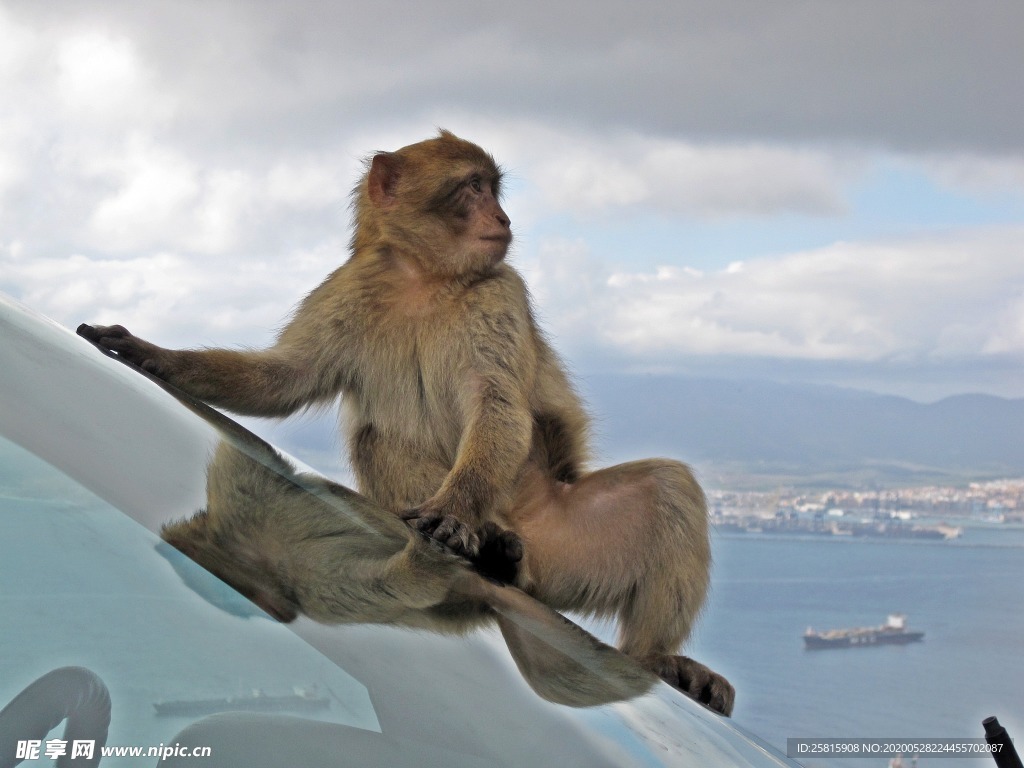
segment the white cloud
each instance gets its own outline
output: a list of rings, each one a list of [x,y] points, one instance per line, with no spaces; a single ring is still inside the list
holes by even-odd
[[[101,150],[74,139],[60,145],[56,170],[66,193],[76,195],[76,206],[86,212],[80,230],[65,220],[61,224],[69,234],[96,250],[108,253],[136,253],[162,249],[205,254],[225,254],[244,251],[269,231],[286,235],[289,229],[289,215],[320,215],[325,222],[320,235],[329,238],[344,226],[345,218],[337,215],[348,195],[342,174],[350,171],[353,163],[333,152],[292,158],[286,149],[265,158],[230,158],[232,165],[219,160],[204,166],[183,149],[144,132],[133,132],[123,140],[103,144]]]
[[[1024,347],[1024,286],[1017,284],[1016,296],[1009,296],[1004,304],[996,309],[995,314],[996,323],[993,331],[986,340],[982,352],[988,354],[1004,354],[1019,355]],[[1024,259],[1024,252],[1019,258]]]
[[[95,175],[108,178],[116,184],[116,191],[96,204],[90,223],[97,247],[109,250],[129,250],[152,245],[188,231],[188,222],[182,220],[200,195],[201,189],[198,170],[190,160],[178,153],[155,145],[145,137],[134,136],[120,152],[113,151],[101,158],[89,158],[90,169]]]
[[[146,322],[147,330],[151,330],[158,317],[165,314],[180,301],[194,294],[202,276],[190,268],[186,261],[172,254],[161,254],[130,260],[91,259],[79,254],[59,259],[28,258],[20,248],[15,247],[0,251],[0,261],[5,277],[19,286],[19,298],[30,306],[73,327],[79,322],[88,320],[103,323],[118,322],[115,317],[125,312],[139,323],[138,307],[147,307],[152,322]]]
[[[523,165],[516,168],[517,174],[529,178],[540,192],[545,208],[582,214],[603,213],[618,207],[639,206],[669,214],[705,218],[740,216],[763,216],[792,212],[811,215],[834,215],[845,209],[843,188],[863,169],[864,159],[849,151],[832,151],[747,143],[705,143],[636,135],[595,134],[572,130],[557,130],[537,124],[524,123],[509,127],[502,143]]]
[[[1005,229],[890,242],[838,243],[825,248],[769,258],[751,259],[718,271],[702,271],[680,267],[662,267],[653,272],[606,271],[599,265],[581,266],[566,298],[557,290],[562,278],[543,267],[560,261],[559,251],[579,263],[581,245],[549,244],[549,253],[535,268],[539,296],[556,331],[581,344],[586,334],[626,359],[661,367],[685,362],[688,356],[738,356],[848,362],[965,360],[995,354],[1024,356],[1024,229]],[[585,294],[590,305],[581,314],[579,302]]]
[[[2,282],[21,301],[72,329],[82,322],[125,325],[135,333],[171,347],[194,347],[206,344],[235,346],[268,344],[295,304],[344,259],[346,246],[339,238],[315,249],[290,252],[270,262],[255,259],[241,265],[237,258],[207,258],[200,260],[168,251],[130,258],[90,258],[80,255],[57,258],[32,258],[18,242],[0,248],[0,275]]]
[[[60,101],[74,116],[105,120],[123,116],[124,109],[131,107],[143,92],[140,65],[131,42],[124,38],[113,38],[101,33],[91,32],[69,37],[58,43],[56,53],[57,66],[56,89]]]
[[[36,45],[36,35],[29,25],[23,24],[16,20],[6,8],[0,5],[0,88],[8,87],[22,77],[26,68],[29,64],[32,53]]]
[[[340,172],[348,169],[335,158],[315,157],[286,158],[271,168],[266,177],[266,195],[269,200],[296,208],[310,208],[314,209],[337,204],[347,199],[349,191],[346,187]]]
[[[0,117],[0,202],[8,194],[28,179],[30,163],[22,149],[28,142],[29,128],[25,121],[12,117]]]

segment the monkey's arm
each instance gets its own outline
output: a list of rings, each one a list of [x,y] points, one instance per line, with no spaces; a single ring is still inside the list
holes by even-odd
[[[169,350],[136,337],[122,326],[91,326],[84,324],[77,329],[78,334],[94,342],[195,397],[209,403],[241,414],[257,416],[284,416],[314,402],[328,400],[338,394],[342,388],[341,379],[336,367],[319,367],[300,346],[288,343],[283,336],[276,346],[263,351],[213,349],[193,350]]]
[[[423,504],[403,515],[415,527],[461,552],[475,555],[477,547],[474,534],[489,517],[496,504],[512,487],[530,452],[533,424],[528,394],[536,378],[537,361],[532,339],[532,324],[523,289],[518,296],[505,284],[496,288],[512,294],[485,299],[484,306],[501,308],[497,313],[481,312],[471,316],[469,324],[472,357],[462,388],[463,431],[453,467],[434,496]]]
[[[401,516],[417,529],[443,543],[464,556],[474,558],[479,552],[479,531],[497,501],[512,485],[529,452],[532,421],[525,397],[503,386],[502,382],[474,375],[471,389],[477,392],[453,468],[433,497],[414,509],[407,511]]]

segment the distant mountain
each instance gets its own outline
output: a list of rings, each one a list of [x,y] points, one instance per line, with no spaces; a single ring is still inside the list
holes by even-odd
[[[802,486],[860,486],[950,482],[1024,475],[1024,401],[980,395],[955,396],[932,404],[837,387],[780,384],[766,381],[698,379],[666,376],[606,375],[588,377],[584,383],[603,459],[616,460],[666,454],[696,465],[708,485],[722,487],[768,487],[779,484]]]
[[[780,485],[808,488],[837,488],[937,484],[1024,475],[1024,401],[977,395],[962,395],[925,405],[907,399],[836,387],[784,384],[755,380],[727,380],[637,375],[594,375],[580,382],[595,422],[597,460],[603,464],[651,456],[670,456],[694,464],[707,487],[731,489],[772,489]],[[255,431],[301,459],[347,484],[354,482],[344,457],[344,440],[338,437],[336,415],[330,410],[284,420],[241,419]]]

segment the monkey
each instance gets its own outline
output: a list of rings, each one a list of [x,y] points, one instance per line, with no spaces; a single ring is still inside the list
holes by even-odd
[[[648,692],[656,678],[652,674],[552,610],[496,578],[480,574],[487,571],[484,561],[508,558],[511,569],[522,552],[506,550],[514,535],[488,523],[481,528],[481,556],[472,564],[441,543],[412,529],[393,513],[360,494],[313,473],[300,473],[272,447],[240,427],[216,422],[216,415],[186,403],[222,433],[207,468],[207,506],[188,518],[163,525],[160,538],[250,599],[275,619],[288,623],[302,613],[321,623],[383,623],[460,634],[495,621],[523,678],[538,695],[555,703],[583,708],[633,698]],[[177,560],[168,558],[188,584],[193,582]]]
[[[513,584],[555,610],[574,610],[618,618],[620,650],[680,690],[729,715],[735,693],[727,679],[677,652],[699,615],[709,586],[711,558],[705,495],[688,465],[669,459],[647,459],[589,471],[589,417],[563,365],[536,321],[524,279],[505,259],[512,241],[511,221],[500,205],[502,172],[492,157],[478,146],[442,129],[437,137],[371,157],[353,193],[354,225],[349,258],[302,301],[271,347],[263,350],[170,350],[137,337],[121,326],[79,326],[78,333],[200,400],[239,414],[278,417],[341,397],[348,451],[359,493],[463,558],[478,557],[485,523],[510,531],[523,545]]]

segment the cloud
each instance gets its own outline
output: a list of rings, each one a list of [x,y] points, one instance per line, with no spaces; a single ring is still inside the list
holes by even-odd
[[[66,117],[81,127],[98,126],[153,124],[163,122],[173,114],[175,106],[154,80],[140,56],[135,43],[128,38],[103,32],[90,31],[70,34],[53,41],[53,56],[55,60],[55,73],[53,83],[57,103]]]
[[[436,0],[415,16],[394,2],[367,8],[296,2],[286,8],[217,0],[200,6],[57,2],[0,6],[0,102],[18,107],[0,111],[0,219],[32,221],[19,206],[26,185],[50,186],[70,240],[102,250],[172,249],[225,252],[258,231],[273,203],[305,210],[339,205],[362,153],[419,139],[437,125],[462,124],[530,180],[544,209],[591,215],[626,206],[702,218],[777,214],[838,215],[846,209],[844,189],[864,167],[865,146],[908,147],[937,179],[973,189],[995,183],[1021,190],[1024,144],[986,136],[1024,118],[1024,98],[1011,80],[1024,55],[1007,37],[1013,6],[983,16],[946,1],[928,5],[931,24],[921,26],[919,14],[884,3],[836,4],[663,3],[640,14],[625,5],[609,4],[594,18],[576,13],[576,5],[527,2],[500,10],[476,7],[470,16],[457,0]],[[364,29],[387,29],[387,66],[381,64],[380,43]],[[861,123],[882,118],[891,134]],[[824,46],[820,34],[843,29]],[[923,153],[938,143],[955,151]],[[980,103],[964,107],[965,92]]]
[[[92,157],[89,162],[92,174],[110,177],[116,186],[112,194],[98,201],[89,222],[96,247],[107,250],[127,250],[150,246],[190,227],[181,219],[185,214],[185,209],[194,204],[200,193],[198,170],[186,157],[153,145],[141,137],[133,137],[123,152],[110,153],[101,161]]]
[[[704,271],[669,265],[652,272],[630,272],[591,264],[577,271],[576,286],[542,264],[579,263],[587,258],[581,244],[549,244],[544,258],[533,269],[538,297],[542,298],[555,333],[577,341],[583,335],[594,337],[619,358],[659,369],[683,364],[694,356],[744,357],[837,362],[913,362],[981,359],[1001,355],[1024,359],[1024,260],[1019,256],[1024,229],[1009,228],[890,242],[836,243],[825,248],[736,263],[724,270]],[[589,305],[584,318],[575,305],[585,294]],[[558,284],[571,286],[568,296],[559,295]]]
[[[1024,155],[1010,156],[989,156],[972,153],[953,152],[944,154],[909,155],[902,159],[907,166],[922,171],[945,188],[966,192],[978,196],[989,196],[1011,194],[1024,198]]]
[[[438,108],[495,115],[509,120],[527,113],[543,121],[583,128],[597,124],[648,135],[688,136],[699,142],[776,144],[832,141],[898,150],[959,150],[991,155],[1024,152],[1024,99],[1016,82],[1024,60],[1018,32],[1024,25],[1024,6],[1010,2],[977,7],[951,0],[761,3],[733,0],[646,3],[642,9],[617,1],[584,8],[578,2],[527,0],[510,5],[467,4],[464,0],[431,0],[410,13],[406,3],[334,4],[302,0],[283,5],[215,0],[197,5],[58,1],[47,3],[11,3],[7,18],[28,36],[80,38],[59,48],[83,63],[81,88],[92,88],[98,104],[120,98],[118,89],[102,90],[99,83],[133,86],[141,76],[170,104],[182,126],[227,146],[240,135],[312,143],[328,142],[338,129],[408,121]],[[114,49],[89,47],[98,38],[115,41]]]
[[[503,7],[434,0],[410,13],[407,4],[341,5],[300,0],[286,5],[215,0],[200,4],[77,2],[28,3],[0,0],[0,287],[66,323],[118,321],[170,344],[264,343],[295,301],[346,258],[347,196],[366,153],[419,140],[443,125],[483,144],[511,169],[509,206],[518,233],[515,252],[561,345],[583,346],[647,367],[678,364],[696,355],[823,361],[975,358],[1020,354],[1024,310],[1014,230],[856,242],[872,225],[855,221],[865,176],[878,166],[909,166],[913,179],[1004,201],[1024,191],[1024,96],[1014,79],[1024,63],[1016,32],[1024,22],[1024,6],[1008,3],[981,13],[956,2],[675,2],[589,6],[528,0]],[[696,270],[671,247],[679,240],[694,254],[708,231],[744,227],[718,251],[745,246],[783,219],[816,232],[799,242],[822,242],[847,229],[852,241],[794,253],[785,238],[733,268]],[[654,222],[659,233],[629,238],[628,247],[666,253],[658,270],[629,265],[630,250],[589,241],[588,221]],[[597,263],[592,252],[618,251],[624,261]]]
[[[72,328],[83,322],[98,324],[122,323],[136,333],[166,346],[192,348],[204,345],[268,345],[276,329],[281,326],[296,303],[341,262],[347,245],[338,238],[311,250],[294,250],[271,261],[253,260],[241,266],[237,259],[207,258],[201,261],[165,250],[144,256],[113,258],[90,258],[80,254],[56,258],[33,258],[17,243],[0,246],[0,289],[10,293],[29,306]]]
[[[536,125],[517,125],[514,155],[527,163],[521,174],[526,175],[540,192],[546,207],[580,213],[599,213],[611,208],[641,207],[667,214],[708,218],[795,213],[810,215],[835,215],[844,209],[843,188],[857,173],[862,163],[855,154],[760,144],[706,144],[644,136],[590,135],[580,132],[556,131]]]

